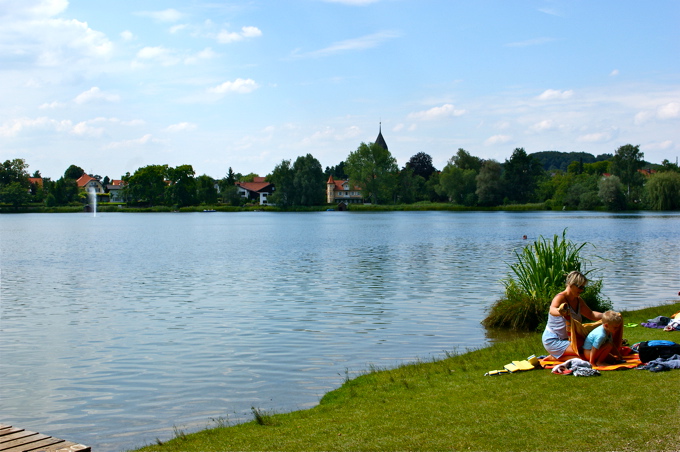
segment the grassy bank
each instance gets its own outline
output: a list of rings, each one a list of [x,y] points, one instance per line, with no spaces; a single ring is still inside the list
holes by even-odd
[[[253,421],[232,426],[227,419],[218,420],[213,428],[190,435],[177,430],[176,438],[163,444],[150,445],[140,451],[313,450],[624,450],[678,450],[677,433],[680,429],[680,405],[677,400],[677,389],[680,385],[680,371],[655,373],[639,370],[603,372],[602,376],[585,378],[555,375],[546,369],[485,378],[485,372],[543,351],[539,333],[522,338],[461,354],[451,354],[445,359],[433,362],[419,362],[392,369],[372,369],[325,395],[318,406],[308,410],[277,414],[253,407]],[[680,333],[638,327],[625,329],[623,336],[632,343],[652,339],[669,339],[680,343]],[[624,312],[624,322],[638,323],[660,315],[668,316],[680,310],[680,302],[631,312]]]

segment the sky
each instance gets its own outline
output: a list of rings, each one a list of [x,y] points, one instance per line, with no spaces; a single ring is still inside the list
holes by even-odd
[[[0,0],[0,161],[23,158],[30,172],[57,180],[71,164],[90,173],[115,179],[148,165],[192,165],[196,173],[222,179],[231,167],[237,173],[267,176],[280,162],[311,154],[325,167],[339,164],[363,142],[373,142],[381,131],[400,168],[419,151],[429,154],[438,170],[461,148],[480,158],[504,162],[519,146],[529,153],[544,151],[612,153],[625,144],[639,145],[647,162],[676,161],[680,153],[680,3],[676,0],[474,0],[137,0]]]

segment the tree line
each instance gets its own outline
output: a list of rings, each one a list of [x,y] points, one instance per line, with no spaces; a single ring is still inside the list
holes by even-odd
[[[471,208],[533,203],[542,203],[549,209],[675,210],[680,208],[680,172],[678,165],[665,160],[660,164],[646,163],[639,147],[629,144],[620,147],[612,154],[568,153],[549,151],[527,154],[523,148],[516,148],[504,162],[476,157],[463,149],[458,149],[441,171],[434,167],[431,156],[424,152],[417,153],[401,168],[388,150],[378,143],[363,143],[337,165],[323,169],[319,161],[310,154],[279,163],[265,179],[276,187],[268,201],[282,208],[325,205],[326,201],[326,182],[330,176],[359,187],[366,202],[375,204],[450,203]],[[196,176],[193,167],[187,164],[174,167],[166,165],[147,165],[123,176],[125,202],[131,206],[154,206],[241,205],[250,201],[239,195],[236,182],[250,182],[259,175],[234,173],[231,167],[222,179],[216,180],[206,175]],[[76,180],[86,172],[72,164],[56,182],[42,177],[42,184],[31,183],[26,162],[22,159],[6,160],[0,168],[0,202],[17,207],[41,203],[48,207],[83,203],[85,194],[77,187]],[[108,176],[89,175],[106,185],[110,183]],[[39,178],[41,174],[37,170],[32,177]]]

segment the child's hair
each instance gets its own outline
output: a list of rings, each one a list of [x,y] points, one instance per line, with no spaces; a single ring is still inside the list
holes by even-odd
[[[622,323],[622,317],[620,313],[615,311],[610,311],[605,312],[602,317],[602,323],[604,324],[621,325]]]

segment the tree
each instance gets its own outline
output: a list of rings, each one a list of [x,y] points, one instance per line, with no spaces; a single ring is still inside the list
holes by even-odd
[[[625,196],[623,192],[624,187],[620,180],[617,176],[609,176],[611,177],[601,179],[598,184],[598,195],[608,210],[624,210],[626,206]]]
[[[276,186],[274,192],[268,197],[268,201],[274,204],[285,208],[293,205],[296,197],[294,181],[295,177],[294,171],[291,165],[291,161],[283,159],[280,164],[276,165],[271,174],[267,176],[267,180]]]
[[[373,203],[384,202],[391,199],[392,193],[396,187],[396,175],[398,171],[396,160],[387,149],[380,145],[375,143],[371,143],[367,144],[362,142],[356,151],[352,152],[346,160],[346,171],[350,180],[350,184],[360,186],[366,198],[370,198]]]
[[[16,209],[21,206],[27,204],[30,200],[30,195],[25,187],[19,182],[15,181],[0,187],[0,201],[10,204]]]
[[[329,176],[333,176],[334,179],[341,180],[347,180],[348,177],[345,171],[345,163],[346,162],[342,161],[335,166],[331,167],[326,167],[324,173],[327,179]]]
[[[53,188],[49,191],[54,197],[56,205],[66,205],[76,200],[78,196],[79,190],[76,181],[73,179],[67,178],[63,176],[55,182]]]
[[[611,170],[614,175],[618,177],[627,189],[626,195],[629,201],[631,201],[631,187],[641,187],[643,183],[643,177],[638,171],[644,164],[643,158],[645,153],[640,152],[639,145],[635,146],[628,144],[618,148],[612,160]]]
[[[404,204],[409,204],[421,200],[426,200],[425,185],[426,181],[422,176],[414,174],[414,170],[407,166],[399,172],[398,179],[397,202]]]
[[[521,203],[529,202],[533,197],[539,179],[543,174],[543,170],[539,161],[532,156],[528,156],[523,148],[516,148],[513,153],[510,159],[505,161],[503,168],[503,181],[505,186],[506,196],[510,201]]]
[[[296,158],[295,163],[291,166],[290,160],[283,160],[267,178],[275,185],[275,191],[269,198],[272,203],[283,207],[320,205],[324,203],[325,193],[325,177],[320,162],[310,154]]]
[[[500,163],[494,160],[484,161],[476,178],[477,189],[475,193],[479,204],[485,206],[492,206],[499,205],[503,199],[502,188],[502,183],[501,179],[502,169]]]
[[[645,196],[647,205],[654,210],[675,210],[680,209],[680,173],[673,171],[667,171],[651,175],[645,186]]]
[[[447,195],[450,201],[458,204],[470,206],[476,204],[476,180],[477,172],[472,169],[463,169],[455,165],[452,157],[440,174],[440,193]]]
[[[174,168],[167,168],[167,177],[170,183],[165,192],[168,205],[175,205],[179,207],[196,205],[196,181],[194,177],[195,173],[193,169],[192,165],[185,164]]]
[[[325,203],[325,184],[326,180],[320,162],[310,154],[298,157],[293,165],[294,181],[296,196],[294,200],[295,205],[306,206],[320,205]]]
[[[128,184],[124,190],[126,198],[129,202],[147,204],[151,206],[158,205],[163,203],[166,185],[165,180],[168,170],[168,165],[148,165],[137,169],[133,175],[126,174],[122,179]]]
[[[29,176],[27,169],[29,165],[25,163],[24,159],[18,158],[11,160],[5,160],[0,167],[0,187],[11,184],[15,182],[28,189],[29,185],[28,180]]]
[[[215,187],[215,181],[211,177],[204,174],[196,178],[195,182],[196,186],[196,202],[199,204],[205,204],[212,205],[217,203],[218,195],[217,191]]]
[[[65,178],[70,179],[76,180],[80,178],[81,176],[85,174],[85,171],[81,168],[75,165],[70,165],[65,172],[64,175]]]
[[[450,163],[461,169],[466,170],[474,170],[477,174],[480,170],[482,165],[482,160],[479,158],[470,154],[465,150],[463,148],[459,148],[456,154],[450,159]]]
[[[429,179],[432,174],[437,171],[433,165],[431,156],[423,152],[419,152],[410,158],[410,160],[406,163],[405,168],[410,168],[415,176],[419,176],[426,180]]]

